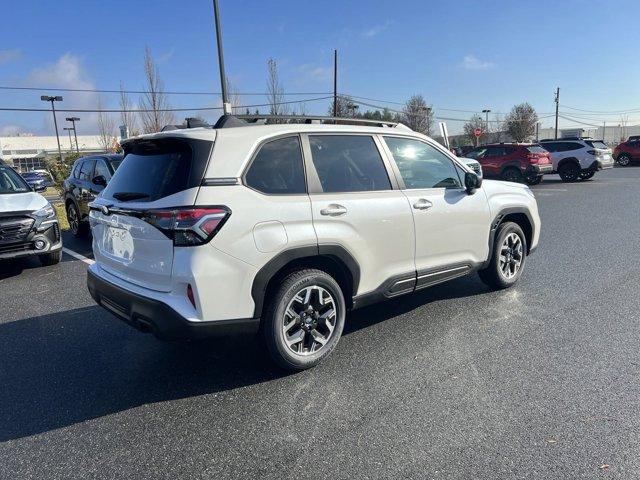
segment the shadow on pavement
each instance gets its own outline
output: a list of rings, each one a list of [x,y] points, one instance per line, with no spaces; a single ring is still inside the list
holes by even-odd
[[[150,335],[138,333],[99,307],[94,306],[0,324],[0,442],[41,433],[146,404],[207,394],[265,382],[289,375],[270,362],[257,337],[249,335],[209,339],[196,342],[161,342]],[[364,308],[348,314],[345,335],[412,310],[428,302],[483,293],[488,290],[478,280],[467,278],[398,299]]]

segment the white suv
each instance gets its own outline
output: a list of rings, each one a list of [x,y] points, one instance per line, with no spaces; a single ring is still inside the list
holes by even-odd
[[[541,140],[540,145],[551,153],[551,159],[555,172],[559,174],[563,182],[573,182],[579,180],[587,180],[592,178],[598,170],[613,168],[614,162],[611,149],[601,141],[588,138],[567,138],[555,140]]]
[[[499,289],[513,285],[523,272],[526,256],[538,246],[540,223],[536,201],[528,186],[498,181],[483,181],[436,142],[401,125],[359,126],[344,124],[295,124],[249,125],[234,117],[222,117],[215,127],[175,130],[133,138],[123,144],[126,157],[106,188],[91,205],[90,217],[96,263],[88,270],[88,287],[95,301],[138,329],[155,333],[160,338],[194,337],[232,328],[259,329],[274,360],[288,369],[303,369],[315,365],[335,348],[343,329],[346,311],[427,287],[477,271],[484,282]]]

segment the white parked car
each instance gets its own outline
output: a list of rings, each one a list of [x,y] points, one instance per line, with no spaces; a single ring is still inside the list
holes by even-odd
[[[541,227],[535,198],[527,186],[497,181],[484,181],[438,143],[401,125],[296,124],[248,125],[233,117],[223,117],[214,128],[193,128],[140,136],[123,142],[126,157],[108,185],[92,204],[90,214],[95,262],[88,270],[88,287],[95,301],[133,326],[165,338],[201,336],[224,328],[245,327],[259,329],[274,360],[287,369],[305,369],[318,363],[337,346],[348,310],[406,294],[477,271],[484,282],[498,289],[513,286],[523,272],[527,256],[536,249]]]
[[[33,190],[19,174],[9,166],[0,164],[0,260],[11,259],[30,256],[37,256],[43,265],[52,265],[60,262],[62,244],[57,216],[54,208],[43,196]]]
[[[553,166],[554,172],[559,174],[563,182],[571,182],[579,180],[587,180],[593,177],[597,171],[605,169],[613,168],[614,162],[611,149],[601,141],[588,138],[567,138],[555,140],[543,140],[539,143],[543,148],[550,152]]]

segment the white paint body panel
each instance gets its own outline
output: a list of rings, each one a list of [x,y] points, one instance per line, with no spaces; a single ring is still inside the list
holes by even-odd
[[[0,194],[0,213],[7,213],[25,211],[32,212],[44,208],[49,202],[40,194],[33,192],[22,193]]]

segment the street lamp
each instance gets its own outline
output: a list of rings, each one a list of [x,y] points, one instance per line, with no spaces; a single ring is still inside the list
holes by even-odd
[[[74,136],[76,145],[76,150],[78,154],[79,152],[79,148],[77,138],[77,134],[75,122],[80,120],[80,118],[78,117],[67,117],[66,120],[72,122],[73,127],[72,128],[74,132]]]
[[[73,128],[69,127],[64,127],[63,130],[68,131],[70,146],[70,152],[73,148],[73,143],[71,137],[71,131],[74,130]]]
[[[61,163],[63,160],[61,150],[59,137],[58,132],[57,122],[54,103],[56,101],[63,101],[63,96],[48,96],[44,95],[40,97],[42,101],[51,102],[52,111],[53,115],[56,135],[59,154],[59,159]]]

